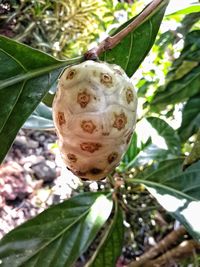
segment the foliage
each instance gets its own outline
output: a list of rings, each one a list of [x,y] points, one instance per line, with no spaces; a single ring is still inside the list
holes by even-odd
[[[60,61],[41,52],[11,40],[2,36],[0,39],[0,54],[2,55],[0,59],[0,64],[3,64],[3,62],[8,61],[7,67],[2,70],[1,77],[2,82],[0,86],[1,102],[1,114],[4,114],[1,119],[0,124],[0,139],[4,140],[4,145],[0,153],[0,161],[1,163],[7,151],[10,147],[18,131],[28,117],[33,111],[58,78],[61,68],[65,67],[71,64],[80,63],[85,58],[82,56],[64,61]],[[163,4],[159,10],[135,31],[131,36],[132,39],[136,35],[142,36],[145,40],[149,40],[149,36],[143,36],[142,34],[144,30],[149,29],[146,27],[153,27],[148,25],[155,25],[155,32],[158,31],[158,24],[157,20],[161,21],[164,13]],[[115,62],[119,64],[122,60],[120,54],[115,52]],[[146,56],[147,50],[141,52],[138,57],[141,61]],[[132,42],[128,44],[131,47],[127,51],[127,57],[129,57],[129,53],[133,50]],[[151,38],[152,45],[155,38],[155,33]],[[119,44],[112,51],[118,50]],[[13,90],[12,94],[9,93],[9,90]],[[121,27],[125,28],[126,24]],[[146,49],[150,50],[151,46]],[[25,101],[26,97],[29,101]],[[15,117],[11,115],[15,113]],[[130,34],[126,37],[129,38]],[[134,69],[130,72],[133,73]],[[7,99],[5,102],[5,96]],[[5,142],[5,136],[7,137]]]
[[[11,27],[16,40],[30,44],[34,47],[42,50],[60,58],[82,53],[86,50],[88,44],[95,39],[104,28],[103,20],[110,20],[111,14],[109,12],[108,5],[110,1],[106,2],[102,1],[90,1],[86,0],[82,1],[77,0],[73,1],[69,0],[65,1],[54,1],[50,0],[46,1],[40,0],[38,1],[22,0],[20,5],[15,3],[10,6],[11,11],[7,18],[4,21],[3,26],[10,23],[14,24]]]
[[[133,32],[132,32],[125,37],[122,42],[119,43],[114,49],[110,50],[104,52],[100,58],[101,59],[110,63],[114,63],[121,66],[124,69],[128,76],[132,76],[150,50],[153,44],[155,39],[166,8],[166,0],[160,7],[157,11],[155,15],[151,17],[147,20]],[[120,31],[123,28],[129,24],[135,19],[132,18],[112,33],[113,35]],[[126,55],[124,52],[125,49]]]
[[[1,267],[16,266],[71,266],[88,248],[99,233],[99,237],[95,250],[86,266],[115,266],[123,245],[123,208],[132,205],[134,201],[134,193],[131,197],[130,205],[124,196],[128,194],[128,187],[137,186],[138,196],[142,191],[143,185],[165,210],[183,225],[194,239],[200,241],[200,225],[197,216],[200,205],[200,186],[199,135],[195,136],[200,126],[199,114],[200,110],[199,100],[200,90],[200,52],[199,6],[188,7],[171,14],[167,15],[159,33],[155,42],[156,36],[162,20],[168,2],[163,0],[164,4],[160,5],[140,26],[133,31],[119,44],[111,50],[103,53],[100,59],[123,66],[129,76],[133,75],[133,81],[138,89],[139,105],[143,107],[143,112],[139,114],[136,131],[133,136],[128,150],[125,154],[121,163],[116,169],[115,175],[111,175],[109,192],[83,193],[50,208],[35,218],[18,227],[6,235],[0,243]],[[0,138],[1,144],[0,159],[3,160],[19,129],[23,126],[35,129],[52,127],[51,120],[51,109],[41,102],[51,106],[56,80],[64,67],[84,60],[83,56],[66,60],[58,60],[42,52],[2,36],[0,40],[0,114]],[[28,0],[28,14],[39,20],[45,16],[56,7],[58,11],[56,16],[62,12],[67,16],[69,15],[67,7],[63,2],[58,3],[50,1],[44,5],[43,1],[34,2],[30,4]],[[61,32],[52,37],[53,31],[50,26],[56,18],[52,17],[48,25],[43,24],[34,26],[34,32],[45,37],[45,31],[50,32],[48,43],[59,42],[67,55],[70,44],[62,43]],[[78,25],[79,21],[76,16],[67,25],[64,32],[77,37],[76,26],[83,27],[86,22],[83,16],[82,26]],[[87,19],[92,21],[95,16],[95,7],[102,2],[96,3],[90,7],[83,2],[79,11],[85,9],[91,16]],[[176,29],[162,30],[163,25],[173,21]],[[133,19],[113,31],[112,35],[128,26]],[[80,8],[79,1],[69,1],[70,13],[76,3]],[[198,139],[189,157],[184,161],[195,139]],[[47,47],[33,34],[38,47]],[[123,184],[120,188],[115,177],[123,177]],[[90,43],[100,33],[96,31],[95,36],[91,34],[88,40]],[[109,15],[102,6],[102,20]],[[140,67],[139,66],[153,46],[150,54]],[[177,122],[177,111],[181,115],[182,121]],[[73,31],[68,30],[71,23]],[[184,172],[185,163],[188,167]],[[77,54],[76,47],[72,49]],[[86,27],[86,31],[92,30]],[[146,63],[152,61],[151,65]],[[48,46],[46,51],[50,51]]]
[[[42,213],[37,217],[29,221],[22,225],[17,229],[11,232],[2,240],[0,252],[1,254],[2,266],[32,266],[36,264],[38,266],[51,266],[53,262],[54,266],[71,266],[78,257],[78,256],[84,252],[91,243],[97,233],[109,216],[112,209],[112,205],[111,196],[100,193],[90,193],[86,194],[80,195],[50,208]]]
[[[0,153],[0,161],[2,161],[20,128],[31,114],[57,79],[63,67],[73,63],[81,62],[81,58],[73,59],[65,62],[57,60],[50,56],[39,51],[33,49],[25,45],[20,44],[5,37],[1,36],[0,39],[0,61],[3,67],[4,62],[7,62],[0,74],[1,83],[0,88],[1,117],[0,122],[0,139],[5,141]]]
[[[139,172],[134,178],[128,180],[134,183],[143,183],[151,193],[166,210],[168,211],[177,219],[187,228],[189,229],[191,235],[199,241],[200,241],[199,226],[195,214],[197,214],[200,206],[199,199],[199,186],[200,188],[199,177],[200,163],[198,162],[187,169],[187,171],[183,172],[182,169],[183,160],[179,158],[180,159],[166,160],[160,163],[154,167],[153,165],[148,168],[140,174]]]
[[[120,12],[126,9],[128,17],[133,15],[138,9],[138,5],[132,7],[129,5],[121,3],[116,4],[111,0],[102,0],[98,1],[94,0],[91,1],[87,0],[71,0],[55,1],[51,0],[45,1],[41,0],[37,1],[25,0],[20,0],[20,4],[16,1],[12,1],[8,4],[7,2],[9,12],[6,15],[2,15],[2,22],[0,19],[0,24],[3,33],[5,31],[10,37],[14,37],[14,39],[51,54],[61,59],[74,57],[83,54],[91,43],[96,41],[104,31],[112,25],[116,25],[119,23],[118,18],[120,16]]]

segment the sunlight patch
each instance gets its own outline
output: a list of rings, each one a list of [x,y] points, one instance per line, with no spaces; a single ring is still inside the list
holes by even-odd
[[[191,201],[186,208],[182,211],[179,213],[182,215],[189,221],[190,225],[193,229],[196,232],[200,233],[200,223],[199,216],[200,206],[200,202],[198,201]]]
[[[168,149],[167,145],[164,138],[160,136],[157,132],[145,118],[137,123],[136,134],[137,132],[138,142],[143,142],[145,143],[148,139],[150,136],[152,139],[152,143],[156,145],[159,148],[164,149]]]
[[[105,195],[102,195],[98,197],[92,206],[89,213],[87,217],[87,223],[92,224],[93,224],[96,222],[98,224],[105,220],[105,217],[108,218],[112,209],[113,204],[112,200],[108,199]]]
[[[162,195],[159,193],[158,193],[156,189],[150,188],[147,185],[147,187],[150,192],[159,202],[167,211],[171,212],[175,212],[179,209],[184,206],[187,201],[186,199],[180,199],[174,196],[167,194]]]

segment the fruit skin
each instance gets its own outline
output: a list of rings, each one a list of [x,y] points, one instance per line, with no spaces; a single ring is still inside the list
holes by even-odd
[[[130,80],[125,73],[119,66],[102,62],[96,62],[89,60],[82,63],[68,67],[62,74],[59,80],[58,89],[53,102],[53,118],[58,138],[58,143],[62,158],[69,169],[76,175],[82,179],[89,180],[99,180],[104,178],[118,165],[123,154],[127,149],[133,132],[135,127],[136,119],[137,98],[136,93]]]

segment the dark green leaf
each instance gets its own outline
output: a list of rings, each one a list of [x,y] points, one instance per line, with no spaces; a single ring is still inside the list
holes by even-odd
[[[185,38],[185,42],[184,47],[180,56],[181,60],[187,60],[199,62],[200,60],[200,30],[195,30],[188,33]]]
[[[73,59],[68,61],[59,61],[48,55],[24,45],[21,44],[0,35],[0,115],[0,141],[1,145],[0,152],[0,162],[2,162],[18,131],[37,106],[53,84],[57,79],[62,69],[69,64],[81,62],[82,58]]]
[[[49,267],[53,266],[58,267],[68,267],[72,266],[79,256],[86,250],[110,215],[112,208],[112,203],[111,194],[96,193],[84,193],[76,196],[60,204],[54,206],[41,213],[40,215],[16,228],[5,236],[0,242],[0,252],[1,266],[4,267]]]
[[[151,103],[152,108],[156,107],[162,109],[163,109],[169,104],[173,104],[181,102],[186,100],[190,97],[196,95],[200,90],[200,68],[199,64],[200,60],[200,30],[197,30],[190,32],[186,35],[184,47],[179,58],[176,60],[174,62],[169,73],[168,73],[166,78],[167,82],[165,86],[160,88],[155,94]]]
[[[152,126],[154,128],[155,128],[159,135],[163,137],[164,138],[169,150],[170,150],[176,154],[180,152],[180,139],[177,133],[168,123],[161,119],[156,117],[148,117],[147,120]]]
[[[180,33],[184,35],[189,32],[192,27],[197,23],[197,28],[198,26],[199,19],[200,15],[200,12],[194,12],[196,13],[192,13],[185,16],[184,17],[182,21],[181,25],[179,29],[180,29]]]
[[[130,182],[144,184],[147,188],[163,207],[169,212],[186,227],[190,234],[200,242],[200,223],[198,217],[199,212],[200,208],[200,161],[190,166],[184,173],[182,169],[183,159],[175,159],[173,160],[169,160],[161,163],[155,168],[150,167],[144,172],[140,174],[140,173],[133,179],[129,179]]]
[[[195,30],[188,33],[185,38],[184,47],[179,57],[174,61],[172,65],[171,70],[167,75],[167,80],[174,80],[182,78],[186,74],[190,72],[193,68],[197,66],[200,61],[200,30]]]
[[[53,93],[48,92],[44,97],[42,100],[43,103],[49,107],[52,107],[53,102],[55,94]]]
[[[180,127],[178,131],[182,141],[185,141],[191,136],[198,131],[198,128],[200,128],[200,96],[198,96],[190,98],[184,107],[182,113],[182,122]]]
[[[41,102],[34,111],[28,119],[23,126],[23,128],[28,129],[35,129],[42,130],[53,129],[54,127],[52,116],[52,109],[48,107]]]
[[[142,166],[144,166],[150,163],[152,163],[152,161],[161,161],[170,157],[171,155],[168,150],[162,149],[153,144],[151,144],[139,152],[137,156],[129,162],[125,169],[127,170],[131,168],[138,168]]]
[[[163,91],[157,93],[154,97],[152,102],[151,103],[152,106],[156,105],[160,105],[161,106],[159,107],[164,109],[168,104],[173,104],[181,102],[196,94],[200,91],[200,66],[198,66],[194,68],[188,73],[183,77],[177,80],[169,82]]]
[[[123,219],[122,211],[118,206],[116,202],[115,212],[114,216],[110,222],[109,221],[109,225],[106,229],[100,243],[89,262],[84,266],[87,267],[100,267],[104,266],[109,267],[114,267],[116,266],[116,262],[121,253],[121,252],[123,245],[124,232]]]
[[[52,107],[53,102],[54,98],[57,88],[57,81],[56,79],[55,83],[53,83],[50,89],[46,94],[42,100],[43,103],[49,107]]]
[[[138,154],[139,150],[137,147],[137,135],[138,134],[134,133],[131,139],[131,141],[128,149],[125,154],[123,158],[123,162],[127,164],[132,160],[133,160],[133,157],[134,159],[137,154]]]
[[[138,28],[129,34],[113,49],[109,51],[104,52],[101,56],[101,60],[106,61],[110,63],[114,63],[121,66],[126,72],[128,76],[132,76],[135,72],[150,50],[154,42],[162,20],[164,15],[164,13],[169,1],[167,0],[163,0],[162,2],[149,18],[142,23]],[[133,18],[127,22],[117,29],[113,34],[113,35],[117,32],[124,28],[132,22],[135,19]]]
[[[197,137],[191,152],[186,158],[183,164],[183,168],[184,170],[194,163],[198,161],[199,159],[200,161],[200,129],[197,134]]]

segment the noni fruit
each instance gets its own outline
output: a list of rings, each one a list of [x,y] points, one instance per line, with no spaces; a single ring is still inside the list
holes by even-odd
[[[82,179],[97,180],[104,178],[118,165],[124,153],[127,149],[133,132],[135,127],[136,119],[137,98],[136,93],[130,80],[125,73],[119,66],[102,62],[97,62],[88,60],[77,65],[72,65],[63,72],[59,80],[58,89],[53,102],[53,117],[56,130],[58,137],[58,143],[62,157],[68,169],[72,171],[74,174]]]

